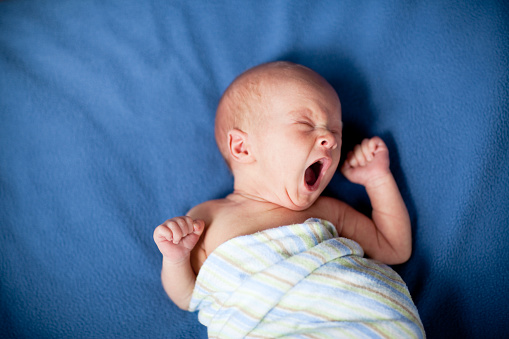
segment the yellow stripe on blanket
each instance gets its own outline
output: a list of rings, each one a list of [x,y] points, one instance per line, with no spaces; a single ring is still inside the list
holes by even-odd
[[[198,275],[190,306],[190,311],[199,310],[199,321],[207,327],[209,338],[347,338],[424,338],[425,334],[419,315],[406,286],[399,275],[387,265],[363,257],[363,250],[355,241],[339,237],[334,226],[328,221],[312,218],[303,223],[270,229],[251,235],[234,238],[222,244],[207,258]]]

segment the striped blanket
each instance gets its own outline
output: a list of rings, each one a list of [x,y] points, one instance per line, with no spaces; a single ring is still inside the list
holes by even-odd
[[[304,223],[270,229],[251,235],[234,238],[222,244],[207,258],[198,275],[190,306],[190,311],[199,310],[199,321],[207,326],[209,338],[274,338],[282,336],[288,338],[368,338],[372,337],[401,338],[424,338],[425,334],[416,308],[412,301],[406,286],[398,274],[389,267],[376,261],[363,258],[363,250],[355,241],[339,237],[335,228],[330,222],[318,219],[309,219]]]

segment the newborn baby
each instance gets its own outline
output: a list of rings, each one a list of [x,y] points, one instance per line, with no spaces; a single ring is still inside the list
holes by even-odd
[[[388,149],[380,137],[366,139],[348,154],[341,171],[347,180],[365,186],[373,208],[371,219],[339,200],[320,196],[336,171],[340,160],[342,136],[341,105],[336,92],[326,80],[309,68],[288,62],[273,62],[252,68],[235,79],[222,96],[216,114],[215,132],[217,144],[234,177],[234,191],[223,199],[207,201],[191,209],[186,216],[171,218],[155,229],[154,239],[163,256],[162,280],[165,290],[176,305],[185,310],[200,310],[200,321],[207,325],[210,337],[255,337],[336,335],[406,337],[424,337],[423,327],[405,284],[397,274],[385,264],[398,264],[407,261],[411,254],[411,228],[407,209],[389,167]]]

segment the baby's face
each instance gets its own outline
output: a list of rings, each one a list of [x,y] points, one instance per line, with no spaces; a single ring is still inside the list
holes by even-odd
[[[268,94],[267,111],[256,129],[254,144],[260,177],[264,179],[259,188],[265,199],[293,210],[303,210],[309,208],[316,200],[330,181],[337,168],[339,162],[342,136],[341,105],[336,93],[332,87],[322,79],[311,79],[315,81],[289,80],[279,81],[265,89]]]

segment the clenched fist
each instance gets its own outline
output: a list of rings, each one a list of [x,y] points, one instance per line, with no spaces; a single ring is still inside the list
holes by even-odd
[[[194,220],[188,216],[182,216],[169,219],[155,229],[153,237],[160,251],[165,259],[172,263],[178,263],[189,259],[190,253],[198,241],[204,229],[205,224],[203,220],[198,219]]]
[[[355,146],[354,150],[348,153],[347,158],[341,169],[341,171],[346,178],[350,181],[365,186],[374,185],[388,174],[390,174],[389,163],[389,157],[388,148],[381,138],[377,137],[374,137],[370,139],[364,139],[361,144]]]

